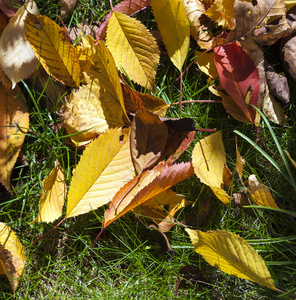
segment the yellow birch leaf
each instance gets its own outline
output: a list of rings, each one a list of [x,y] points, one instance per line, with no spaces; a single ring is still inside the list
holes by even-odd
[[[113,103],[118,102],[122,108],[115,108],[120,110],[123,114],[122,118],[126,124],[130,124],[129,120],[126,114],[122,90],[115,62],[109,50],[103,41],[96,41],[91,37],[83,37],[82,41],[84,42],[82,49],[85,56],[85,66],[82,67],[86,81],[90,84],[95,83],[99,86],[103,94]],[[91,64],[86,63],[90,60]]]
[[[151,0],[151,6],[153,10],[153,13],[157,23],[170,58],[174,65],[180,70],[181,70],[188,52],[190,33],[190,26],[187,20],[187,18],[182,1],[180,0]]]
[[[226,273],[261,284],[271,289],[276,290],[276,288],[269,272],[261,256],[242,238],[236,234],[231,232],[218,230],[214,231],[203,232],[198,230],[185,229],[190,237],[195,250],[198,253],[211,265]]]
[[[90,78],[84,73],[86,81],[89,84],[80,87],[79,90],[73,90],[72,93],[63,108],[64,112],[64,123],[67,130],[68,134],[75,134],[70,137],[74,144],[80,146],[87,144],[101,133],[106,132],[109,128],[122,127],[125,125],[123,118],[125,113],[122,108],[117,98],[111,93],[96,83],[96,81],[92,82]]]
[[[18,279],[19,279],[23,271],[26,259],[22,244],[20,242],[15,234],[10,227],[6,226],[5,223],[0,222],[0,268],[7,276],[14,294],[18,284]]]
[[[224,165],[226,162],[226,157],[224,147],[222,140],[222,133],[223,132],[219,131],[201,140],[196,144],[192,154],[192,161],[195,173],[201,182],[211,187],[216,196],[224,203],[228,203],[230,198],[222,188],[223,186],[223,175]]]
[[[24,35],[25,29],[24,25],[24,21],[28,13],[39,14],[37,6],[35,2],[30,0],[25,3],[16,13],[11,19],[9,23],[5,28],[1,36],[0,43],[0,64],[4,72],[12,82],[12,87],[13,89],[18,81],[28,78],[35,70],[38,64],[38,60],[36,57],[34,52],[29,43],[25,40]]]
[[[107,46],[114,58],[116,64],[119,69],[122,69],[126,72],[130,79],[150,90],[155,90],[155,75],[159,60],[159,50],[155,39],[145,26],[139,21],[122,13],[114,11],[108,25],[106,40]]]
[[[22,145],[25,138],[25,135],[29,126],[29,114],[24,99],[25,99],[21,91],[17,86],[15,90],[10,89],[7,93],[4,88],[0,83],[0,155],[0,181],[11,194],[10,183],[10,176]],[[18,95],[21,95],[21,99]]]
[[[62,210],[64,205],[64,200],[66,196],[66,184],[65,180],[64,173],[60,165],[57,165],[45,179],[43,180],[42,185],[43,189],[42,194],[39,200],[39,212],[35,220],[30,223],[30,224],[38,222],[45,222],[47,223],[52,222],[59,218],[62,214]]]
[[[45,16],[37,16],[29,13],[25,20],[25,37],[32,47],[37,57],[40,61],[47,73],[52,75],[56,79],[69,86],[78,87],[80,83],[80,67],[78,57],[76,52],[70,41],[65,29],[60,27],[52,20]]]
[[[66,218],[72,217],[89,212],[109,202],[121,187],[135,176],[135,173],[130,153],[130,143],[129,141],[130,129],[112,129],[102,134],[95,140],[88,145],[83,154],[76,168],[72,178],[71,185],[69,189],[67,207]]]
[[[254,174],[253,174],[251,175],[250,175],[248,180],[250,186],[249,193],[253,201],[258,205],[276,208],[280,208],[277,205],[274,201],[269,189],[263,184],[259,182]]]

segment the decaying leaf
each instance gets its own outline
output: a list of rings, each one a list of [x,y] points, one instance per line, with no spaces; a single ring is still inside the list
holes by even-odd
[[[166,146],[168,135],[168,129],[164,122],[161,121],[158,116],[153,114],[148,111],[139,111],[134,117],[132,122],[131,133],[131,153],[134,165],[137,172],[139,174],[144,170],[149,169],[156,165],[159,161],[163,154]]]
[[[39,14],[39,12],[36,3],[31,0],[25,3],[12,18],[9,23],[5,28],[1,36],[0,43],[0,63],[1,67],[4,72],[12,82],[12,87],[13,89],[18,81],[28,78],[35,70],[38,64],[38,60],[35,55],[33,50],[30,45],[25,39],[24,36],[25,28],[24,21],[28,13]]]
[[[39,200],[39,212],[35,220],[31,222],[31,224],[37,222],[45,222],[47,223],[52,222],[59,218],[62,214],[62,210],[64,205],[64,201],[66,196],[66,183],[63,170],[58,164],[51,172],[42,182],[42,187],[43,189],[42,194]]]
[[[223,189],[223,175],[224,165],[226,162],[226,157],[224,147],[222,140],[222,135],[221,130],[203,139],[198,142],[195,147],[192,154],[192,161],[195,173],[201,182],[211,187],[216,196],[224,203],[228,203],[230,198]]]
[[[64,28],[59,27],[56,23],[46,16],[38,16],[28,13],[28,14],[25,20],[25,37],[32,47],[38,59],[48,74],[50,74],[56,79],[69,86],[78,87],[80,83],[80,67],[77,55]]]
[[[296,33],[295,33],[283,39],[281,45],[281,58],[286,72],[296,81],[296,62],[295,58],[296,52]]]
[[[5,223],[0,222],[0,266],[1,274],[5,274],[7,276],[14,294],[18,284],[18,281],[23,271],[26,260],[25,254],[22,245],[17,237],[10,227],[6,226]]]
[[[115,61],[117,67],[127,73],[130,79],[150,90],[155,90],[155,76],[159,60],[159,52],[157,44],[154,38],[145,26],[141,22],[122,13],[118,12],[114,12],[109,22],[106,39],[107,45]]]
[[[223,182],[224,188],[227,192],[228,191],[232,188],[233,184],[232,180],[233,176],[232,172],[231,171],[228,167],[226,163],[224,166],[223,173]]]
[[[250,184],[249,194],[253,201],[258,205],[271,207],[275,208],[279,208],[275,202],[274,201],[269,189],[263,184],[259,182],[255,175],[250,175],[249,178],[249,186]]]
[[[203,232],[198,230],[185,229],[190,237],[195,250],[198,253],[211,265],[222,270],[223,272],[245,279],[250,280],[263,285],[271,289],[276,290],[276,288],[269,272],[261,256],[242,238],[236,234],[231,232],[218,230],[214,231]]]
[[[182,196],[177,194],[169,189],[156,196],[147,201],[134,209],[133,208],[133,212],[140,217],[153,220],[158,226],[158,229],[163,232],[167,232],[175,225],[174,218],[173,218],[176,212],[187,204],[186,200]]]
[[[152,169],[140,174],[131,180],[120,189],[109,204],[109,209],[106,210],[104,219],[102,223],[104,229],[117,219],[142,204],[178,183],[193,175],[193,169],[191,163],[187,162],[188,163],[183,163],[171,165],[167,163],[161,163]]]
[[[12,170],[16,161],[27,131],[29,126],[29,114],[24,99],[25,99],[21,91],[17,86],[15,90],[10,89],[7,93],[4,87],[0,85],[0,158],[0,181],[7,190],[11,193],[10,182],[10,178]]]
[[[78,2],[78,0],[60,0],[60,7],[61,17],[64,17],[71,14],[74,10]]]
[[[123,185],[134,177],[135,173],[130,154],[129,129],[111,129],[105,133],[101,134],[98,138],[88,145],[76,167],[75,172],[72,178],[71,185],[69,189],[66,216],[68,218],[86,213],[108,203]]]
[[[151,5],[153,12],[155,18],[157,23],[170,58],[174,65],[180,70],[181,70],[188,52],[190,32],[190,28],[184,8],[183,4],[181,0],[151,0]]]
[[[244,159],[240,154],[237,147],[237,142],[236,145],[236,164],[235,169],[239,176],[240,180],[242,180],[243,170],[245,164],[245,160]]]

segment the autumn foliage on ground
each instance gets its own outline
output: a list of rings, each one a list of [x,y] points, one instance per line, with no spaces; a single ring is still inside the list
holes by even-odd
[[[185,227],[194,248],[208,263],[229,274],[261,284],[270,289],[278,291],[263,259],[242,237],[229,231],[200,231],[175,221],[174,217],[178,210],[190,204],[185,197],[176,193],[171,187],[193,176],[202,183],[210,187],[217,200],[226,205],[232,201],[241,204],[248,198],[247,202],[278,209],[269,189],[257,180],[256,175],[250,175],[246,184],[242,179],[245,161],[237,149],[235,170],[228,169],[221,130],[209,132],[208,136],[196,142],[191,161],[179,162],[178,158],[185,152],[195,138],[195,123],[189,118],[170,119],[165,117],[170,105],[153,94],[156,89],[155,78],[161,54],[159,45],[164,44],[163,55],[168,55],[172,63],[180,71],[180,92],[185,71],[183,67],[191,42],[197,44],[199,50],[190,53],[191,62],[208,76],[209,90],[221,99],[225,111],[234,118],[257,128],[262,117],[282,126],[286,118],[282,107],[289,105],[289,90],[286,78],[276,72],[266,59],[262,47],[272,45],[281,39],[284,67],[295,80],[295,49],[293,43],[296,26],[292,1],[228,1],[224,6],[224,1],[174,0],[124,0],[117,4],[101,24],[96,38],[82,34],[77,37],[78,42],[74,44],[66,30],[47,17],[40,15],[36,3],[29,0],[11,16],[0,13],[1,38],[0,43],[0,123],[0,181],[9,193],[14,193],[10,177],[26,135],[31,130],[23,83],[38,77],[49,90],[48,78],[54,78],[55,88],[63,91],[64,104],[60,109],[65,131],[65,143],[84,152],[73,170],[70,186],[66,185],[65,172],[58,161],[48,177],[42,179],[42,193],[39,203],[39,213],[32,222],[52,222],[61,218],[60,224],[70,218],[91,212],[102,206],[106,207],[102,228],[102,232],[130,211],[141,219],[145,218],[151,220],[163,234],[176,225]],[[25,266],[26,256],[23,248],[12,228],[0,222],[0,274],[6,274],[14,292]],[[131,15],[150,7],[159,30],[158,34],[147,29],[143,23]],[[241,193],[233,193],[233,171],[238,174],[243,189]],[[143,93],[131,88],[130,81],[142,88]],[[182,114],[182,92],[179,99],[180,115]]]

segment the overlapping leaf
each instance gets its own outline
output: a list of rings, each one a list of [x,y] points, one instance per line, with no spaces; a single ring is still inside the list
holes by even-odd
[[[24,97],[21,91],[17,86],[15,90],[10,89],[7,93],[4,87],[0,85],[0,158],[0,181],[10,193],[11,192],[10,185],[10,178],[12,170],[16,161],[27,131],[29,126],[29,115],[26,104],[24,102]]]
[[[34,52],[29,43],[25,40],[24,35],[25,29],[24,25],[24,21],[28,13],[39,14],[39,12],[36,3],[31,0],[25,3],[17,12],[12,18],[9,23],[5,28],[1,36],[0,43],[0,63],[1,67],[4,72],[12,82],[12,87],[13,89],[18,81],[28,78],[35,70],[38,64],[38,60],[36,57]]]
[[[0,274],[4,274],[7,276],[14,293],[18,285],[18,281],[23,271],[26,260],[25,254],[22,245],[17,237],[10,227],[9,227],[4,223],[0,222]]]
[[[41,222],[45,222],[47,223],[52,222],[59,218],[62,214],[62,210],[64,205],[64,201],[66,196],[66,183],[63,170],[58,164],[44,180],[43,179],[42,186],[43,190],[41,196],[39,200],[39,212],[35,220],[30,223]]]
[[[109,202],[121,187],[127,182],[134,177],[135,173],[130,154],[129,130],[115,129],[111,129],[105,133],[101,134],[98,138],[88,145],[75,169],[68,195],[67,209],[66,216],[68,218],[83,214],[95,209]]]
[[[145,172],[137,176],[122,187],[114,197],[109,205],[109,209],[106,210],[105,217],[102,224],[104,229],[105,228],[117,219],[138,206],[142,204],[178,183],[193,175],[193,169],[191,163],[187,162],[188,163],[183,163],[171,165],[167,163],[161,163],[152,169]]]
[[[183,4],[181,0],[152,0],[151,4],[155,18],[157,23],[170,58],[174,65],[180,70],[181,70],[185,60],[189,46],[190,28],[184,8]]]
[[[144,25],[139,21],[124,14],[118,12],[114,12],[109,22],[106,39],[108,48],[112,54],[118,68],[124,70],[130,78],[137,83],[151,90],[155,90],[155,75],[159,60],[159,52],[158,47],[154,38]]]
[[[261,284],[271,289],[276,290],[276,288],[269,272],[261,256],[242,238],[234,233],[225,231],[213,231],[203,232],[196,230],[186,229],[186,230],[190,237],[196,252],[203,256],[204,259],[211,265],[217,267],[226,273]]]
[[[29,13],[26,18],[25,23],[25,37],[31,45],[37,57],[40,61],[47,73],[52,75],[56,79],[69,86],[78,87],[80,83],[80,67],[77,55],[64,28],[60,28],[54,21],[45,16],[37,16]]]

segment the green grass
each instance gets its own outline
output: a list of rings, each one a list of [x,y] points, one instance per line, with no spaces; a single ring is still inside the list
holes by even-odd
[[[22,150],[22,159],[18,160],[12,176],[12,184],[14,188],[12,197],[1,188],[0,212],[1,220],[13,229],[23,244],[28,259],[14,299],[175,299],[174,288],[180,268],[187,264],[198,266],[211,282],[206,284],[189,284],[187,289],[180,289],[177,299],[217,299],[217,294],[223,299],[275,299],[278,294],[252,282],[230,276],[209,265],[194,251],[190,240],[183,227],[176,225],[167,234],[174,253],[165,252],[162,248],[161,237],[157,231],[146,226],[130,213],[113,223],[102,235],[94,248],[92,243],[100,230],[105,208],[67,220],[47,237],[32,245],[33,241],[51,229],[58,221],[51,224],[29,224],[38,215],[38,202],[42,191],[41,182],[53,168],[56,160],[61,164],[65,171],[67,183],[70,184],[72,171],[82,154],[68,145],[65,131],[60,125],[59,107],[52,105],[46,93],[32,81],[21,84],[27,101],[30,114],[30,131],[27,135]],[[205,231],[220,229],[237,233],[249,242],[265,260],[277,288],[286,291],[292,290],[296,285],[295,221],[292,216],[271,210],[249,208],[253,215],[231,203],[225,206],[195,176],[175,186],[175,191],[182,194],[191,203],[177,214],[176,220],[180,222],[186,221],[191,228]],[[236,162],[234,129],[238,131],[263,148],[252,125],[241,124],[227,114],[221,104],[194,103],[182,105],[182,117],[189,117],[194,120],[197,128],[216,128],[223,131],[223,140],[227,155],[227,162],[230,169],[234,172]],[[246,161],[243,177],[244,182],[250,174],[254,174],[272,190],[274,198],[280,208],[296,212],[295,190],[289,182],[269,161],[267,157],[261,154],[245,139],[238,135],[238,149]],[[157,75],[157,95],[168,103],[179,102],[179,84],[176,80],[179,74],[167,57],[162,57]],[[216,99],[205,87],[208,79],[193,65],[183,78],[183,100]],[[295,102],[286,111],[288,118],[284,128],[271,124],[273,130],[281,148],[288,151],[296,159]],[[101,6],[96,5],[101,1],[81,1],[71,18],[65,19],[67,27],[91,17],[91,22],[98,22],[109,7],[108,1]],[[283,170],[286,165],[267,125],[263,121],[260,125],[260,133],[266,144],[267,152]],[[58,1],[37,1],[40,12],[57,21],[55,14],[59,14]],[[0,299],[13,299],[11,288],[5,275],[0,276]],[[180,160],[190,161],[193,147],[196,142],[209,134],[205,132],[197,132],[193,145],[181,156]],[[202,222],[199,212],[206,201],[210,201],[209,212]],[[171,107],[167,117],[179,118],[179,109],[177,105]],[[242,186],[235,173],[233,192],[238,192]],[[292,81],[290,82],[292,100],[296,90]],[[143,13],[142,17],[148,22],[152,18]],[[291,168],[291,177],[296,175],[295,169]],[[92,258],[89,265],[85,265],[92,253]],[[59,102],[64,102],[63,97],[59,96]]]

